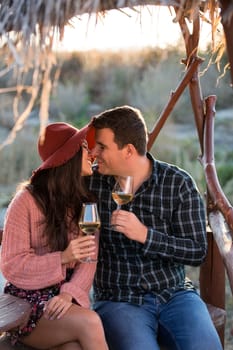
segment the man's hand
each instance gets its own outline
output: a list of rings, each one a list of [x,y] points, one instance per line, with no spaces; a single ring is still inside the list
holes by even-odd
[[[145,243],[147,235],[147,227],[143,224],[141,222],[135,215],[134,213],[128,211],[122,210],[116,210],[112,213],[111,224],[111,225],[116,226],[117,231],[121,232],[122,233],[130,239],[137,241],[141,243]]]

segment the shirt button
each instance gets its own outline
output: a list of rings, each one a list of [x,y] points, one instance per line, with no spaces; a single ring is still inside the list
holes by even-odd
[[[149,289],[148,288],[147,284],[145,283],[141,283],[141,287],[145,290]]]

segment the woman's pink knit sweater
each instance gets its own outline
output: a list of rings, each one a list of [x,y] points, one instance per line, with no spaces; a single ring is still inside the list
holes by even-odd
[[[7,211],[5,220],[2,244],[0,266],[5,279],[19,288],[34,290],[44,288],[60,282],[65,278],[67,266],[61,264],[61,252],[59,251],[50,253],[44,237],[42,235],[44,225],[39,223],[43,221],[43,216],[34,199],[26,189],[18,192],[10,204]],[[89,295],[93,280],[96,267],[96,263],[86,264],[77,263],[75,270],[70,281],[62,285],[61,292],[67,292],[76,300],[78,304],[86,308],[90,306]],[[69,238],[74,238],[73,233],[70,231]]]

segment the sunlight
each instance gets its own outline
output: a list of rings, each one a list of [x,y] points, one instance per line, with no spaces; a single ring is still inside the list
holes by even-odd
[[[72,25],[65,27],[64,38],[61,43],[56,43],[55,50],[70,51],[88,50],[92,49],[103,50],[117,50],[121,49],[134,50],[144,47],[159,48],[164,48],[168,46],[175,46],[180,42],[181,34],[179,24],[173,22],[175,14],[173,9],[169,10],[168,6],[145,6],[141,8],[137,7],[134,9],[125,8],[121,11],[117,10],[112,10],[101,16],[93,13],[90,17],[87,13],[72,20]],[[205,36],[201,38],[205,46],[211,39],[211,27],[204,24]]]
[[[163,48],[169,45],[176,45],[181,35],[179,25],[171,21],[175,16],[171,14],[167,7],[150,6],[146,6],[139,12],[138,7],[133,10],[126,7],[123,11],[115,10],[108,11],[105,15],[97,18],[96,13],[90,16],[87,14],[83,15],[78,18],[74,18],[72,22],[73,27],[66,25],[64,37],[62,43],[56,45],[57,50],[73,51],[95,49],[99,50],[138,49],[142,47],[158,47]]]

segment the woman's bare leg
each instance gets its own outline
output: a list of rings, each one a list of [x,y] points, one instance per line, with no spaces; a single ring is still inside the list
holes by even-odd
[[[71,342],[67,343],[57,347],[50,348],[50,350],[82,350],[81,345],[76,342]]]
[[[21,339],[22,343],[40,349],[47,349],[64,345],[68,346],[68,343],[77,342],[80,346],[82,350],[108,350],[108,349],[101,320],[96,312],[80,307],[76,305],[72,305],[65,315],[61,319],[49,320],[42,317],[33,331],[28,336]]]
[[[68,342],[70,343],[63,344],[63,345],[51,348],[49,349],[52,350],[82,350],[81,345],[76,342]]]

